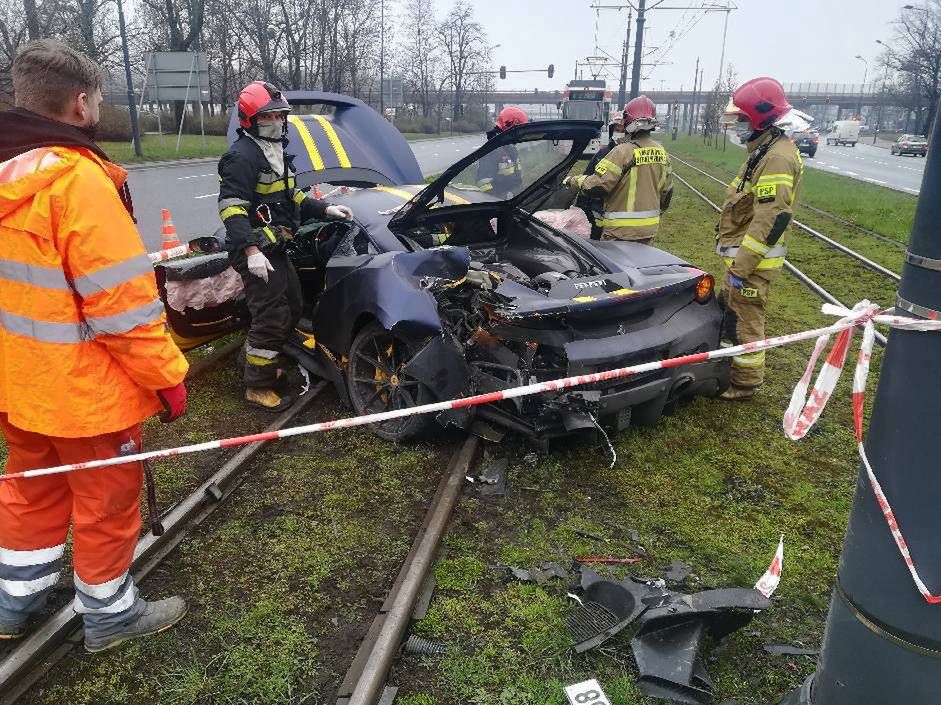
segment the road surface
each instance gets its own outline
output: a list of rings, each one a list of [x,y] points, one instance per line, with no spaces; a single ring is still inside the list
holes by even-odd
[[[855,147],[826,145],[826,135],[821,134],[818,149],[814,158],[809,158],[804,154],[804,166],[848,177],[916,195],[920,193],[926,159],[920,157],[902,156],[893,156],[887,148],[876,147],[871,144],[872,137],[862,136],[861,140]],[[736,140],[730,138],[730,143],[740,146]]]
[[[134,200],[135,212],[138,219],[138,227],[148,251],[158,250],[161,242],[162,208],[169,209],[181,241],[211,233],[221,226],[217,211],[218,180],[215,160],[186,165],[137,167],[129,172],[129,183]],[[439,173],[459,159],[465,156],[482,144],[485,138],[482,134],[409,142],[424,175]]]

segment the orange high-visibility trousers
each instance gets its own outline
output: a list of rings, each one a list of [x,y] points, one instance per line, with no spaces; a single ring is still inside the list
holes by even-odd
[[[73,523],[73,560],[77,590],[76,609],[86,615],[115,617],[137,602],[137,591],[127,574],[141,529],[140,496],[144,474],[139,462],[112,467],[0,482],[0,621],[14,621],[40,609],[47,593],[56,582],[69,527]],[[10,424],[5,413],[0,413],[0,427],[10,452],[5,466],[8,473],[130,454],[141,450],[141,430],[140,423],[126,430],[89,438],[58,438],[25,431]]]

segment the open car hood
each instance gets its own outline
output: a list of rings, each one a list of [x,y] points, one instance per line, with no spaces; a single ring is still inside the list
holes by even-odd
[[[358,186],[384,185],[389,186],[422,183],[423,179],[420,168],[408,143],[397,129],[366,104],[358,99],[338,94],[313,91],[284,91],[284,95],[295,110],[289,117],[287,153],[293,155],[298,186],[304,188],[317,183],[344,184]],[[230,143],[237,139],[237,110],[233,110],[227,136]],[[325,106],[324,114],[298,114],[303,106]]]
[[[573,142],[568,155],[538,176],[529,175],[527,182],[521,191],[510,198],[499,198],[489,194],[482,198],[472,198],[467,203],[449,207],[458,209],[486,202],[513,207],[528,200],[534,195],[553,183],[558,175],[568,171],[590,141],[596,137],[601,127],[601,122],[584,120],[555,120],[532,122],[515,127],[495,136],[471,154],[455,163],[399,210],[389,223],[390,229],[408,228],[422,215],[445,204],[445,191],[466,195],[467,189],[451,183],[456,177],[490,153],[507,146],[539,141]]]

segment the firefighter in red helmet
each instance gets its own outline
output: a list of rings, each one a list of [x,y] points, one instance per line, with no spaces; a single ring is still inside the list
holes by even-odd
[[[282,348],[301,315],[302,303],[300,283],[286,252],[285,241],[303,222],[313,218],[352,219],[352,213],[347,207],[330,205],[295,188],[293,158],[283,150],[287,142],[287,116],[292,107],[279,90],[270,83],[255,80],[241,91],[238,101],[239,137],[219,161],[220,192],[217,206],[226,231],[226,248],[230,262],[243,281],[246,301],[252,318],[244,349],[243,379],[246,387],[245,399],[248,404],[272,412],[282,411],[293,402],[291,395],[279,390],[277,383],[283,367]]]
[[[514,195],[520,191],[523,183],[521,166],[518,151],[514,145],[508,145],[490,153],[483,158],[478,166],[477,185],[483,191],[492,193],[502,199],[508,195]],[[487,134],[488,140],[512,128],[530,122],[527,113],[518,107],[507,107],[498,114],[495,126]]]
[[[787,250],[786,236],[803,171],[801,156],[782,128],[792,116],[792,110],[781,84],[773,78],[761,77],[747,82],[736,90],[723,115],[724,124],[731,126],[747,150],[747,158],[729,187],[716,229],[717,252],[724,260],[727,270],[719,300],[725,307],[723,338],[733,344],[742,344],[764,339],[766,313],[771,285],[783,267]],[[732,359],[731,386],[720,397],[726,400],[750,400],[764,379],[765,351],[738,355]]]
[[[661,213],[669,207],[673,192],[672,170],[666,150],[649,135],[658,125],[654,104],[647,96],[642,95],[628,102],[624,110],[622,128],[627,137],[596,163],[592,174],[566,178],[564,183],[578,193],[604,199],[604,213],[595,215],[595,223],[602,228],[602,239],[627,240],[649,244],[658,232]]]

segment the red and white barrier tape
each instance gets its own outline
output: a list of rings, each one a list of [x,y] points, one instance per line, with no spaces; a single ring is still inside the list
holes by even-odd
[[[866,386],[875,336],[875,322],[902,329],[924,331],[941,331],[941,321],[932,321],[877,314],[878,308],[864,300],[851,311],[827,304],[823,308],[824,313],[841,316],[843,320],[855,320],[864,324],[863,338],[854,375],[852,398],[854,425],[858,451],[876,499],[884,515],[892,536],[919,592],[929,604],[941,604],[941,595],[932,594],[920,577],[909,549],[887,497],[873,470],[864,447],[863,422]],[[805,371],[794,391],[784,418],[784,432],[793,441],[804,437],[820,417],[842,374],[853,333],[853,328],[845,328],[840,332],[821,369],[808,398],[807,389],[819,356],[829,341],[829,334],[819,338]]]
[[[167,250],[163,250],[148,254],[151,263],[156,263],[166,261],[172,258],[188,254],[191,250],[189,245],[182,245]]]
[[[442,402],[289,428],[280,430],[119,457],[0,475],[0,481],[57,474],[227,448],[344,428],[354,427],[422,414],[438,412],[496,402],[621,378],[636,374],[737,356],[743,353],[767,350],[811,339],[818,341],[804,374],[795,389],[784,419],[784,431],[793,441],[804,437],[820,416],[838,381],[844,365],[854,326],[864,325],[864,335],[854,380],[853,397],[854,422],[859,451],[878,502],[885,515],[891,532],[921,594],[932,604],[941,603],[941,596],[932,595],[919,577],[909,551],[888,501],[870,465],[863,446],[862,420],[865,387],[875,333],[874,324],[878,323],[905,330],[926,331],[941,331],[941,322],[878,314],[878,307],[864,300],[850,311],[827,303],[822,307],[823,313],[842,317],[838,322],[830,326],[715,350],[601,372],[570,377]],[[833,334],[838,334],[837,342],[828,357],[807,399],[806,392],[818,358]],[[779,581],[781,563],[776,556],[767,576],[772,573],[776,562]],[[783,542],[780,547],[783,561]]]
[[[784,535],[782,534],[779,540],[779,544],[773,559],[767,570],[764,574],[753,587],[767,598],[771,598],[781,581],[783,571],[784,549]]]

